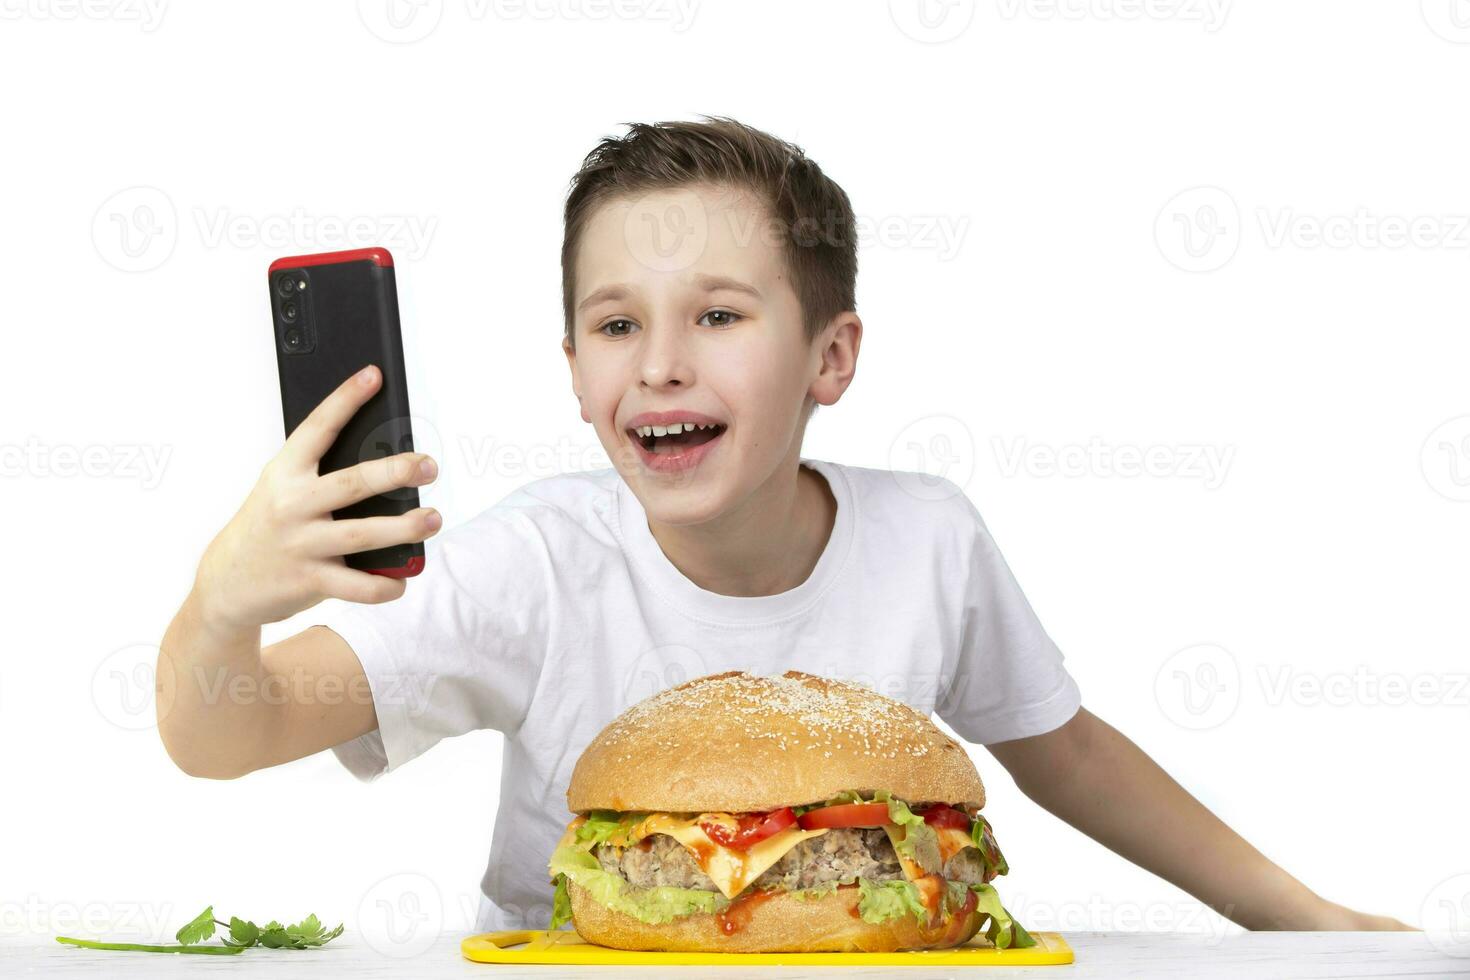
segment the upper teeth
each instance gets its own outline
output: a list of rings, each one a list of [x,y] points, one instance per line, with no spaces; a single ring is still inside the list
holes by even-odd
[[[673,423],[667,426],[654,425],[637,427],[635,431],[642,437],[676,435],[684,431],[691,431],[695,429],[708,429],[717,427],[718,423],[704,424],[688,423]]]

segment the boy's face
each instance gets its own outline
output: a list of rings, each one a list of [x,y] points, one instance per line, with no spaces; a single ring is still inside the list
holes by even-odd
[[[564,343],[584,420],[592,423],[606,452],[654,521],[676,525],[707,522],[746,500],[773,475],[799,458],[805,400],[821,367],[820,344],[806,343],[800,304],[789,277],[779,239],[771,233],[765,209],[751,195],[723,186],[699,185],[609,201],[591,215],[579,244],[574,271],[574,350]],[[723,431],[699,451],[693,466],[677,469],[650,457],[629,425],[635,415],[687,411],[723,423]]]

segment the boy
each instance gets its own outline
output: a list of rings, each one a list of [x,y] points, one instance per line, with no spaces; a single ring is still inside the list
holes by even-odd
[[[349,570],[336,555],[433,536],[440,518],[428,507],[397,517],[333,522],[330,511],[372,493],[433,480],[433,461],[407,453],[318,477],[316,461],[380,381],[374,367],[341,385],[292,436],[201,560],[193,590],[166,633],[159,659],[179,678],[239,673],[292,692],[308,689],[287,679],[335,679],[348,697],[207,702],[201,685],[181,683],[158,730],[172,758],[188,774],[227,779],[330,748],[356,777],[372,780],[451,736],[486,727],[505,733],[502,791],[477,929],[544,928],[551,910],[545,863],[567,819],[564,795],[572,765],[591,737],[632,702],[694,675],[736,669],[774,675],[789,668],[861,681],[943,719],[963,737],[986,746],[1034,801],[1134,862],[1168,879],[1248,929],[1408,929],[1394,919],[1360,914],[1315,895],[1219,821],[1122,735],[1080,706],[1080,694],[969,500],[947,480],[936,493],[910,494],[904,475],[802,458],[802,437],[814,406],[835,404],[853,379],[863,327],[855,311],[856,223],[846,194],[796,147],[726,118],[636,126],[589,153],[566,201],[563,270],[566,355],[581,411],[615,465],[603,470],[536,480],[442,537],[422,576],[408,583]],[[331,596],[359,603],[290,638],[261,650],[259,629]]]

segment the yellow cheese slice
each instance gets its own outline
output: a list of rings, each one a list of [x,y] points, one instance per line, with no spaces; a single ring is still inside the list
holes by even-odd
[[[975,847],[974,842],[969,833],[954,827],[935,828],[938,838],[941,860],[941,870],[955,854],[967,847]]]
[[[917,881],[923,878],[929,873],[915,862],[906,857],[899,851],[898,843],[904,839],[907,831],[902,825],[891,823],[884,823],[883,828],[893,845],[899,862],[906,878],[911,881]]]
[[[689,851],[701,868],[726,898],[733,898],[799,843],[827,833],[826,829],[805,831],[794,825],[757,843],[745,851],[733,850],[713,841],[698,824],[702,822],[714,822],[734,827],[737,821],[730,814],[706,814],[691,818],[682,818],[667,814],[651,814],[633,833],[634,838],[660,833],[673,837]]]
[[[913,882],[919,893],[920,901],[927,911],[929,916],[929,925],[937,923],[941,915],[941,904],[943,892],[942,879],[937,875],[929,875],[919,878]]]

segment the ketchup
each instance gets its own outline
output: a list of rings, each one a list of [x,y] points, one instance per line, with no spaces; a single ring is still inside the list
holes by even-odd
[[[718,914],[717,918],[722,934],[729,936],[745,928],[749,923],[753,911],[757,906],[775,896],[777,891],[752,891],[739,895],[724,912]]]

